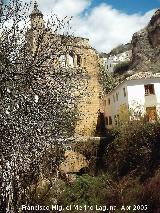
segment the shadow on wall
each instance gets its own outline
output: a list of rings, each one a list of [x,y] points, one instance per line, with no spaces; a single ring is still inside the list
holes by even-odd
[[[106,150],[108,146],[114,139],[114,137],[109,130],[106,129],[105,124],[105,118],[103,113],[99,112],[97,122],[96,131],[95,135],[96,137],[100,137],[100,141],[99,146],[97,151],[96,168],[95,174],[97,175],[98,174],[104,171],[105,171],[106,166],[105,163],[105,156]]]
[[[107,132],[106,128],[105,127],[105,121],[104,114],[100,112],[99,111],[98,116],[96,128],[95,136],[98,137],[105,137]]]

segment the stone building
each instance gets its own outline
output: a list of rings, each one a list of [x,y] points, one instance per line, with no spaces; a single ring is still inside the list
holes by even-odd
[[[58,45],[64,43],[66,38],[65,35],[59,34],[55,34],[49,27],[47,28],[44,20],[42,12],[38,8],[36,1],[34,4],[34,9],[30,15],[31,26],[27,33],[26,37],[30,42],[33,54],[36,50],[36,41],[38,37],[39,33],[43,33],[45,38],[43,41],[44,45],[39,51],[43,51],[49,43],[54,43],[54,51],[60,51],[56,53],[56,60],[53,54],[54,61],[52,65],[56,65],[56,63],[63,67],[68,67],[73,68],[75,67],[86,70],[88,76],[87,93],[88,95],[82,97],[78,106],[79,114],[80,114],[80,118],[77,123],[75,130],[75,136],[89,136],[93,135],[96,126],[98,114],[99,106],[99,94],[101,89],[100,85],[98,81],[99,61],[99,56],[95,49],[92,48],[89,43],[89,39],[78,37],[70,36],[70,40],[67,39],[68,44],[63,46],[65,47],[58,50]],[[52,55],[52,45],[49,46],[51,47],[49,50]]]

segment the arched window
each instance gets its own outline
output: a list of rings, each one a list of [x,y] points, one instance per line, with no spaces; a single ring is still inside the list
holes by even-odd
[[[82,62],[81,57],[80,55],[79,55],[77,55],[77,64],[80,68],[81,64],[81,60]]]
[[[72,67],[74,67],[74,56],[73,52],[70,52],[68,58],[68,65]]]
[[[65,55],[61,55],[60,58],[60,62],[63,67],[67,66],[66,65],[66,56]]]

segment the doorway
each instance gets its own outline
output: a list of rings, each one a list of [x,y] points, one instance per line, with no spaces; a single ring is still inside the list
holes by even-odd
[[[147,107],[146,110],[148,121],[152,123],[157,121],[157,114],[156,107]]]

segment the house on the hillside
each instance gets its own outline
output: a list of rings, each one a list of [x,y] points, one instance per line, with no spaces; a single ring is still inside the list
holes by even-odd
[[[112,91],[104,96],[103,101],[103,109],[105,120],[105,124],[108,129],[115,125],[120,121],[122,122],[129,119],[138,119],[142,116],[146,115],[149,122],[153,122],[157,120],[157,118],[160,114],[160,74],[158,73],[154,74],[149,72],[140,72],[129,77],[112,90]]]
[[[104,67],[107,72],[112,73],[114,72],[115,68],[118,64],[120,64],[124,62],[129,62],[131,60],[132,52],[131,48],[129,44],[125,44],[127,45],[121,45],[120,47],[116,48],[115,47],[115,51],[113,50],[108,54],[102,53],[100,54],[101,62],[102,63]],[[117,48],[120,48],[121,46],[121,49],[120,50]]]

